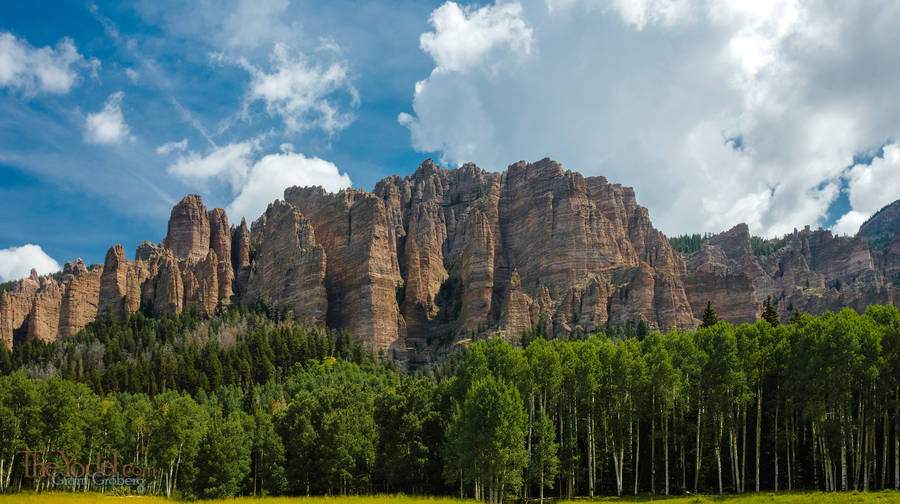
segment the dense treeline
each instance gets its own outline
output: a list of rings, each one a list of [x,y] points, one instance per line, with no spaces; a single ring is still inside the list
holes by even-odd
[[[0,348],[0,373],[6,374],[16,369],[24,369],[29,376],[45,378],[56,376],[88,384],[96,392],[143,392],[153,395],[170,389],[195,393],[201,390],[210,391],[224,385],[248,385],[268,382],[293,365],[330,356],[360,363],[371,358],[361,345],[353,343],[349,333],[285,322],[281,313],[256,307],[234,307],[211,320],[204,320],[194,308],[178,315],[152,318],[138,312],[122,323],[109,315],[100,316],[74,337],[49,343],[35,340],[15,344],[12,353]]]
[[[668,238],[670,245],[677,252],[688,255],[700,250],[703,243],[714,235],[710,233],[701,234],[695,233],[681,235]],[[756,257],[764,257],[772,254],[785,247],[788,243],[788,235],[781,238],[765,238],[757,236],[751,236],[750,239],[751,250]]]
[[[91,390],[89,385],[59,378],[31,379],[21,369],[0,379],[0,484],[6,490],[32,486],[14,452],[22,448],[120,455],[160,469],[151,491],[193,497],[245,494],[304,494],[390,492],[459,494],[496,502],[505,498],[637,493],[730,492],[800,489],[840,490],[898,488],[900,470],[900,313],[893,307],[872,306],[862,315],[850,310],[818,316],[801,315],[782,325],[769,313],[766,320],[737,327],[715,320],[711,305],[707,326],[692,332],[640,330],[642,337],[612,338],[600,334],[573,340],[546,340],[537,326],[523,349],[499,339],[475,342],[427,374],[407,375],[369,358],[353,362],[353,352],[322,354],[283,368],[273,361],[274,373],[212,388],[198,387],[193,394],[172,389],[154,394]],[[266,334],[294,325],[261,321],[253,326]],[[142,358],[137,345],[130,359]]]

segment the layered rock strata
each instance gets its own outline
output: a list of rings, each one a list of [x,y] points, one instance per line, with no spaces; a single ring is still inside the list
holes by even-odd
[[[100,314],[124,318],[140,310],[164,316],[191,308],[208,317],[229,303],[260,304],[291,313],[296,320],[346,330],[376,353],[403,361],[426,362],[458,341],[497,334],[513,340],[541,321],[554,334],[588,332],[639,320],[659,329],[695,328],[708,299],[713,302],[721,318],[737,323],[756,321],[766,296],[772,296],[783,318],[795,310],[817,313],[849,306],[860,310],[870,303],[897,304],[900,287],[900,233],[890,211],[884,211],[857,237],[834,237],[828,231],[804,229],[787,236],[779,250],[764,256],[754,255],[749,230],[744,224],[706,240],[699,251],[686,257],[674,252],[665,236],[653,227],[646,209],[637,204],[633,190],[598,177],[583,177],[546,158],[535,163],[516,162],[503,173],[489,173],[470,163],[451,171],[426,160],[408,177],[391,176],[379,182],[372,192],[351,189],[332,194],[319,187],[291,188],[249,227],[245,220],[232,227],[223,209],[207,210],[199,196],[188,195],[172,209],[166,236],[160,244],[141,242],[130,261],[120,245],[110,248],[103,265],[87,268],[81,260],[67,264],[61,275],[43,278],[34,273],[0,295],[0,337],[6,346],[30,339],[49,341],[73,335]],[[872,235],[883,244],[873,250],[866,241]]]

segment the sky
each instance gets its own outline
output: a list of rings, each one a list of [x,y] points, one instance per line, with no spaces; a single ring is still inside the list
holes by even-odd
[[[371,190],[377,181],[391,174],[408,175],[429,156],[448,168],[472,161],[488,171],[501,171],[513,162],[551,157],[569,169],[635,187],[638,203],[648,207],[653,224],[668,235],[722,231],[745,221],[755,235],[775,237],[809,224],[852,236],[866,217],[900,197],[900,29],[900,4],[893,1],[520,0],[487,2],[226,0],[202,2],[140,0],[128,2],[3,2],[0,6],[0,282],[25,276],[32,267],[45,274],[80,256],[87,264],[102,263],[108,247],[121,242],[131,256],[141,240],[162,241],[171,207],[187,193],[200,193],[208,207],[225,207],[232,223],[254,219],[290,185],[321,185],[332,192],[347,187]]]

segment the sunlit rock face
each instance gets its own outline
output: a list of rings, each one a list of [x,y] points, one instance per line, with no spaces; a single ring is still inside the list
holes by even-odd
[[[156,315],[175,314],[193,308],[206,317],[232,303],[261,304],[289,312],[298,321],[346,330],[377,355],[412,363],[428,362],[472,338],[498,335],[514,341],[540,322],[553,334],[586,333],[629,322],[661,329],[694,328],[709,299],[722,319],[737,323],[756,321],[769,295],[783,318],[797,310],[813,313],[850,307],[860,310],[873,303],[898,304],[900,289],[900,221],[890,205],[864,224],[858,237],[836,237],[824,230],[795,230],[767,255],[754,255],[748,226],[740,224],[705,241],[698,251],[686,256],[675,252],[664,235],[653,227],[647,209],[638,205],[633,189],[567,170],[549,158],[533,163],[518,162],[501,173],[488,172],[470,163],[451,171],[426,160],[408,177],[391,176],[378,182],[372,192],[350,189],[330,194],[320,187],[292,187],[249,227],[244,220],[232,227],[223,209],[208,210],[199,195],[188,195],[172,209],[166,237],[160,244],[141,242],[130,261],[120,244],[110,248],[103,264],[89,267],[80,260],[68,264],[60,275],[40,277],[34,272],[0,295],[0,336],[7,347],[30,338],[50,341],[75,334],[96,317],[107,314],[123,319],[140,310]]]

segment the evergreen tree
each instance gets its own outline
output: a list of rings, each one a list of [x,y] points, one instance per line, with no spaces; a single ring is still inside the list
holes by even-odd
[[[769,295],[764,306],[764,309],[762,313],[762,319],[768,322],[774,327],[779,325],[779,318],[778,314],[773,305],[771,295]]]
[[[712,326],[718,323],[719,319],[715,310],[712,305],[710,300],[708,300],[707,305],[704,311],[702,319],[701,328],[707,328]]]

